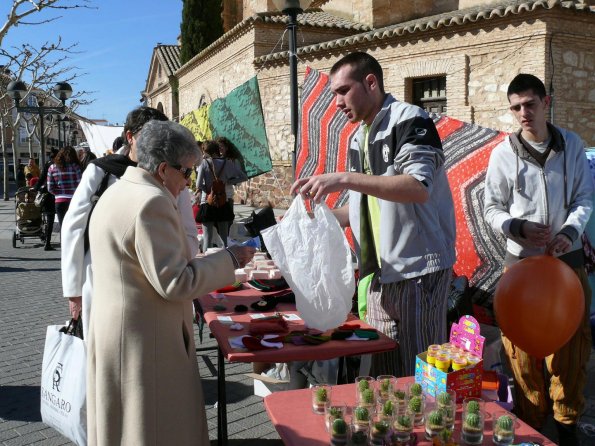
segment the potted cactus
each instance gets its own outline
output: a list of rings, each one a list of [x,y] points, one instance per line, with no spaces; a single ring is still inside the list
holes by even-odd
[[[325,413],[325,409],[329,402],[329,393],[326,387],[318,387],[314,390],[312,403],[313,405],[313,411],[316,413],[321,414]]]
[[[354,424],[359,427],[363,427],[363,426],[367,427],[369,424],[370,416],[370,412],[368,408],[364,406],[357,406],[354,410]]]
[[[453,402],[451,394],[447,392],[441,392],[437,397],[436,401],[439,407],[443,407],[450,406]]]
[[[514,422],[513,418],[509,415],[505,414],[498,417],[495,424],[493,441],[495,445],[502,446],[508,446],[514,442]]]
[[[388,400],[383,403],[380,411],[380,415],[382,419],[391,420],[394,414],[394,405],[392,401]]]
[[[368,388],[362,391],[359,404],[360,406],[371,407],[375,405],[375,397],[373,389]]]
[[[413,419],[412,414],[408,413],[398,415],[395,419],[393,426],[393,440],[396,440],[398,442],[405,442],[410,440],[413,429]]]
[[[410,387],[409,391],[410,395],[410,397],[419,396],[421,396],[423,391],[422,385],[419,383],[413,383]]]
[[[423,424],[424,419],[423,415],[424,407],[424,402],[422,396],[412,396],[409,401],[408,408],[412,413],[414,417],[414,425],[419,425]]]
[[[474,413],[478,414],[480,411],[480,404],[478,401],[472,400],[466,404],[465,412],[468,413]]]
[[[347,445],[348,441],[348,427],[346,422],[342,418],[338,418],[333,420],[330,431],[331,431],[331,446],[342,446]]]
[[[384,442],[389,430],[390,425],[387,421],[378,419],[372,423],[371,427],[370,438],[370,444],[374,446],[384,446]]]
[[[456,444],[452,437],[453,430],[449,429],[445,429],[440,433],[439,437],[441,446],[456,446]]]
[[[406,392],[401,389],[397,389],[393,391],[393,393],[392,397],[397,407],[405,409],[407,402],[407,397]]]
[[[440,409],[436,409],[429,412],[426,417],[425,424],[426,439],[431,439],[437,436],[444,430],[445,426],[444,418],[443,413]]]
[[[483,419],[481,413],[474,413],[468,411],[465,415],[463,420],[462,427],[462,431],[461,438],[466,444],[473,445],[481,444],[483,440]]]
[[[383,375],[378,377],[378,388],[379,398],[383,400],[389,399],[392,391],[393,383],[396,379],[392,376],[387,375]]]
[[[325,417],[326,417],[326,422],[327,430],[329,430],[330,432],[331,427],[335,420],[339,419],[343,419],[344,415],[344,407],[342,406],[331,406],[327,408],[327,409]]]

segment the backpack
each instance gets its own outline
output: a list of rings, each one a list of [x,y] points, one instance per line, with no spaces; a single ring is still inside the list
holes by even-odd
[[[208,205],[218,208],[224,207],[227,202],[227,198],[225,190],[225,184],[219,177],[225,166],[226,161],[225,159],[223,164],[219,170],[218,174],[215,173],[213,162],[212,164],[207,161],[207,163],[213,175],[213,180],[211,190],[207,195],[206,202],[207,200]]]

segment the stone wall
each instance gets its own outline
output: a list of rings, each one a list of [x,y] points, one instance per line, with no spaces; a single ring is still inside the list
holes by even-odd
[[[160,89],[157,91],[152,91],[150,97],[148,97],[147,105],[154,108],[159,108],[158,105],[161,104],[163,108],[163,113],[171,119],[177,118],[177,114],[175,112],[173,104],[173,98],[171,88],[169,85],[165,88]]]

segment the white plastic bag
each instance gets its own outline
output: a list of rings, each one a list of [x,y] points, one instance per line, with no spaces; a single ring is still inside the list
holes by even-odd
[[[316,205],[313,220],[308,215],[302,197],[298,195],[279,224],[262,231],[262,236],[268,251],[295,294],[297,308],[308,327],[324,331],[337,327],[343,323],[351,309],[355,285],[353,266],[349,245],[337,220],[325,204]]]
[[[84,341],[76,336],[60,332],[62,326],[58,325],[47,326],[46,338],[42,364],[41,391],[41,414],[43,422],[56,430],[79,446],[87,445],[86,420],[86,353]]]

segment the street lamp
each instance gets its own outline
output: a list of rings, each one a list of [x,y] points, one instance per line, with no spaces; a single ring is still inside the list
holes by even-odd
[[[44,107],[43,102],[38,99],[38,106],[20,106],[20,101],[24,98],[27,93],[27,86],[22,80],[16,80],[10,82],[7,87],[7,93],[14,101],[17,112],[34,113],[38,113],[40,120],[40,142],[41,146],[40,161],[41,166],[45,166],[45,158],[46,152],[45,147],[44,124],[44,114],[64,113],[66,109],[65,102],[72,94],[72,87],[66,82],[60,82],[55,85],[53,89],[54,96],[60,100],[62,105],[58,106]]]
[[[70,129],[71,119],[66,115],[57,119],[58,127],[58,131],[59,147],[64,147],[68,144],[68,140],[67,136],[66,131]],[[62,133],[60,133],[60,127],[62,127]]]
[[[298,118],[299,114],[298,107],[298,92],[297,69],[297,15],[309,7],[313,0],[273,0],[275,7],[279,10],[288,15],[289,19],[286,29],[289,31],[289,57],[290,79],[290,101],[291,123],[291,131],[294,137],[294,145],[292,155],[292,173],[295,178],[296,162],[296,154],[298,139]]]

